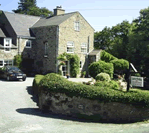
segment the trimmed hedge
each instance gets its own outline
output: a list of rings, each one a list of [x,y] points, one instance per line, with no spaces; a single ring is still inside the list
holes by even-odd
[[[61,93],[65,93],[67,96],[72,97],[74,96],[79,97],[95,100],[97,100],[101,102],[118,102],[127,104],[131,104],[137,107],[149,107],[149,93],[137,90],[126,92],[121,91],[117,90],[117,85],[115,81],[111,81],[107,84],[110,84],[106,86],[107,82],[103,83],[106,85],[104,86],[100,86],[98,83],[98,86],[90,86],[74,82],[69,81],[61,76],[57,74],[51,73],[52,74],[47,74],[47,75],[43,77],[39,83],[39,90],[46,93],[50,92]],[[102,82],[101,85],[103,84]]]
[[[38,95],[38,89],[39,83],[44,76],[45,75],[35,75],[32,86],[33,88],[33,93]]]
[[[114,72],[118,73],[122,73],[127,69],[129,69],[129,62],[127,60],[123,59],[116,59],[109,62],[112,63],[113,63],[114,68]]]
[[[96,81],[105,81],[109,82],[111,80],[109,74],[105,73],[101,73],[99,74],[95,77]]]
[[[113,77],[113,70],[114,72],[113,64],[111,63],[107,63],[103,61],[99,60],[98,62],[94,62],[90,64],[89,69],[89,73],[91,77],[95,78],[97,75],[98,74],[102,72],[105,73],[109,74],[112,79]]]
[[[102,52],[101,50],[101,55],[100,56],[102,61],[109,62],[112,60],[119,59],[115,57],[109,53],[104,50]]]

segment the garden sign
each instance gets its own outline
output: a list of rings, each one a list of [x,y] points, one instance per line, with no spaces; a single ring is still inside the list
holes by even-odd
[[[137,87],[144,87],[144,82],[143,77],[141,77],[131,76],[131,85]]]

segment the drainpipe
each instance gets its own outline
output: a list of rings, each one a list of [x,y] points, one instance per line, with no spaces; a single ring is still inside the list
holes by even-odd
[[[58,59],[57,61],[59,47],[59,26],[57,26],[56,37],[56,73],[58,73]]]
[[[21,41],[21,37],[18,37],[18,55],[20,55],[21,51],[20,53],[21,49],[21,45],[20,47]]]

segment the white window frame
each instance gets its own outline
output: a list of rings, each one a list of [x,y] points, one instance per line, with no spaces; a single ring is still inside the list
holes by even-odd
[[[6,52],[10,52],[11,51],[12,43],[12,39],[10,38],[4,38],[4,51]],[[9,44],[7,44],[7,40],[9,40]],[[9,49],[8,51],[6,50]]]
[[[6,64],[9,65],[7,66],[13,66],[13,60],[9,59],[7,60],[6,60],[3,61],[4,65]],[[11,65],[10,64],[9,62],[11,61],[12,62]],[[7,61],[8,63],[9,64],[5,63],[5,62]]]
[[[13,66],[14,63],[12,59],[8,60],[10,59],[7,60],[3,60],[1,59],[0,61],[4,62],[2,63],[4,64],[0,66],[0,68],[4,67],[4,66],[6,63],[6,61],[8,62],[7,65],[9,66]],[[9,63],[11,60],[12,63],[11,64]]]
[[[32,48],[32,41],[30,40],[26,40],[25,44],[25,48]],[[27,46],[28,41],[30,44],[30,46]]]
[[[68,41],[67,44],[67,53],[74,53],[74,42],[72,41]],[[69,51],[69,49],[72,49],[72,51]]]
[[[80,31],[80,22],[79,21],[75,21],[74,23],[74,27],[75,31]]]
[[[81,46],[81,53],[87,53],[87,43],[82,43]],[[84,49],[85,49],[85,50],[84,51]]]

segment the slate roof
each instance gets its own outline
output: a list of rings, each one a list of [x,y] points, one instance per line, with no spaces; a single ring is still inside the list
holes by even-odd
[[[3,11],[3,12],[11,25],[14,30],[18,36],[25,36],[30,37],[30,33],[29,28],[33,26],[40,18],[41,17],[39,17],[28,15],[13,13]]]
[[[4,33],[0,27],[0,37],[6,37]]]
[[[73,13],[68,13],[64,14],[51,17],[47,18],[42,18],[36,23],[32,26],[32,28],[44,26],[46,26],[59,25],[70,17],[76,13],[78,12],[71,12]]]
[[[96,55],[100,52],[102,51],[100,50],[94,50],[90,52],[89,55]]]

